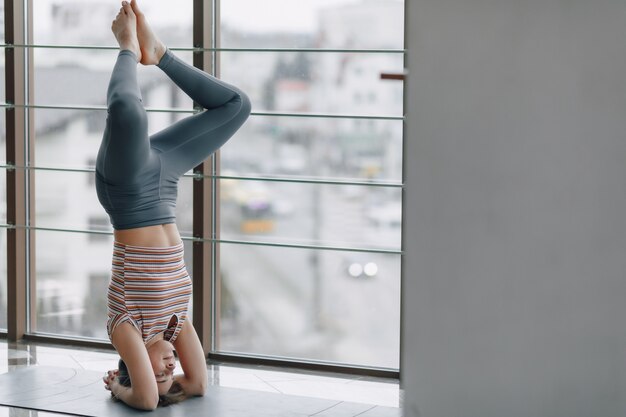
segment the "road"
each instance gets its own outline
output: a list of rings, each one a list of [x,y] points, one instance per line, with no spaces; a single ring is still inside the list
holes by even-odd
[[[221,249],[221,266],[224,276],[224,284],[232,294],[237,313],[232,322],[223,321],[228,332],[223,332],[221,349],[285,356],[318,359],[354,364],[398,368],[399,350],[400,302],[400,255],[375,254],[337,251],[222,244]],[[327,245],[368,247],[376,243],[381,246],[390,246],[399,241],[399,230],[382,230],[369,224],[365,216],[363,195],[348,193],[340,186],[274,183],[271,190],[274,199],[294,204],[291,214],[277,217],[274,231],[270,234],[247,237],[248,239],[306,243],[317,241]],[[379,273],[373,277],[353,278],[347,272],[347,266],[354,261],[376,262]],[[228,238],[229,222],[233,221],[233,209],[228,216],[223,208],[223,238]],[[314,215],[313,201],[318,202],[319,214],[317,222]],[[393,241],[375,241],[386,236]]]

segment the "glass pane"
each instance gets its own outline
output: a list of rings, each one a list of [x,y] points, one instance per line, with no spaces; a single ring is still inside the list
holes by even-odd
[[[284,0],[268,0],[261,2],[254,0],[229,0],[220,2],[221,24],[221,42],[223,47],[254,48],[352,48],[371,49],[386,48],[403,49],[404,2],[396,0],[300,0],[296,1]]]
[[[324,185],[260,181],[248,181],[223,179],[221,183],[221,239],[231,239],[283,243],[358,247],[358,248],[399,250],[400,246],[401,214],[401,190],[380,187]]]
[[[241,129],[221,150],[221,174],[226,175],[257,175],[319,177],[328,179],[389,181],[400,182],[402,178],[402,121],[388,120],[251,116]]]
[[[1,3],[0,4],[0,43],[4,43],[5,41],[4,31],[5,25],[4,26],[5,21],[4,8],[4,2],[3,2]],[[4,56],[4,52],[0,55]]]
[[[2,274],[0,280],[0,329],[7,329],[7,259],[7,254],[6,249],[7,237],[6,228],[0,228],[0,241],[2,250],[0,252],[0,273]]]
[[[220,52],[221,60],[221,78],[239,87],[251,97],[253,111],[300,112],[380,116],[402,116],[402,83],[380,79],[380,72],[403,72],[403,55],[390,53],[365,54],[361,53],[269,52]]]
[[[35,85],[34,98],[37,105],[88,105],[105,106],[107,87],[118,52],[118,50],[34,49],[35,70],[34,77]],[[192,109],[192,101],[176,88],[158,67],[138,65],[138,80],[142,93],[143,101],[146,107],[161,108],[169,108],[174,107],[187,110]],[[54,118],[54,113],[42,113],[37,130],[57,128],[56,124],[68,123],[67,116],[73,113],[67,113],[65,118],[59,121]],[[187,52],[175,52],[177,56],[189,63],[192,61],[192,54]],[[168,123],[172,115],[160,115],[156,120],[163,120]],[[150,127],[157,130],[165,126],[162,122]],[[60,51],[64,51],[61,55],[56,54]],[[102,119],[107,116],[103,112]]]
[[[110,28],[112,21],[118,13],[120,6],[120,1],[110,2],[99,0],[83,0],[79,2],[72,0],[33,0],[34,39],[36,44],[75,45],[104,45],[113,46],[117,44]],[[169,46],[191,45],[192,36],[192,2],[178,2],[175,7],[171,7],[172,3],[164,0],[151,0],[141,2],[142,9],[149,19],[151,25],[160,38]],[[49,55],[58,55],[60,59],[64,53],[57,50],[51,50]]]
[[[6,164],[6,111],[4,108],[0,108],[0,164]],[[5,83],[4,74],[4,68],[0,68],[0,82],[2,82],[2,86],[0,86],[0,91],[2,103],[6,99],[4,87]]]
[[[35,189],[37,226],[41,227],[58,228],[78,230],[112,231],[109,218],[97,199],[95,187],[95,174],[93,173],[35,170]],[[179,183],[179,189],[177,209],[177,222],[181,235],[191,235],[192,225],[192,177],[183,177]]]
[[[34,113],[36,136],[36,143],[35,162],[36,166],[45,167],[94,168],[97,154],[102,138],[107,113],[103,110],[92,110],[36,109]],[[185,113],[174,113],[148,112],[149,134],[154,133],[179,119],[190,115]],[[151,96],[147,95],[146,100],[155,103]]]
[[[400,278],[400,256],[394,255],[275,248],[255,246],[220,244],[221,292],[219,350],[310,359],[360,365],[394,368],[399,368]]]
[[[45,171],[35,170],[35,203],[37,223],[38,227],[104,231],[112,232],[108,216],[97,199],[94,179],[94,173]],[[100,235],[94,237],[99,240]]]
[[[6,185],[7,187],[6,178],[6,168],[0,168],[0,224],[7,224],[7,207],[6,203],[7,199],[7,192]]]
[[[402,178],[402,120],[379,120],[384,116],[399,117],[403,115],[403,84],[379,79],[382,72],[402,72],[404,55],[395,52],[371,53],[284,51],[221,51],[219,55],[221,77],[249,94],[254,112],[371,116],[375,119],[299,117],[254,115],[221,152],[221,175],[335,179],[361,181],[401,182]],[[220,350],[339,362],[367,366],[398,367],[400,255],[272,247],[256,245],[220,244],[222,281]],[[224,240],[400,250],[401,196],[400,188],[220,179],[220,238]],[[404,49],[404,1],[395,0],[319,0],[255,2],[251,0],[220,2],[220,46],[227,48],[259,49],[286,48],[329,49]]]
[[[89,168],[93,169],[95,165],[95,160],[102,137],[107,111],[34,109],[35,137],[35,166],[44,167]],[[61,187],[64,184],[56,184]]]
[[[7,329],[7,251],[7,229],[4,227],[0,227],[0,329]],[[0,224],[7,224],[6,215],[6,169],[0,169]]]
[[[48,333],[104,339],[108,339],[106,329],[107,312],[106,305],[106,295],[111,269],[113,237],[80,233],[71,233],[36,231],[36,305],[33,310],[37,321],[35,331]],[[185,241],[185,259],[189,273],[192,274],[191,265],[191,244]]]
[[[4,108],[0,108],[0,164],[6,163],[6,111]],[[5,103],[7,98],[5,88],[5,67],[4,56],[5,52],[4,48],[0,48],[0,102]],[[4,3],[0,3],[0,20],[4,23]],[[2,27],[1,42],[4,43],[4,24]]]

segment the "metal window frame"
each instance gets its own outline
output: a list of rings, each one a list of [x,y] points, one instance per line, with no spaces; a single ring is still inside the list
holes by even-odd
[[[218,156],[214,155],[194,169],[194,174],[201,176],[195,179],[193,185],[193,237],[200,240],[193,243],[192,261],[194,273],[193,278],[193,323],[206,356],[216,348],[219,331],[214,330],[218,322],[215,317],[216,307],[212,304],[219,301],[219,281],[215,273],[220,270],[212,265],[219,261],[219,255],[216,251],[216,247],[209,239],[218,236],[219,231],[215,219],[217,215],[214,211],[213,199],[217,193],[216,183],[206,178],[216,172]],[[213,47],[215,42],[215,30],[213,24],[216,20],[217,10],[212,0],[193,0],[193,48],[200,48],[194,51],[193,58],[193,65],[198,68],[209,73],[216,67],[213,60],[213,55],[207,52],[204,48]]]
[[[33,305],[35,279],[29,279],[29,274],[34,272],[34,232],[27,229],[9,229],[7,234],[7,332],[9,340],[16,341],[22,338],[32,325],[33,316],[29,312],[28,297]],[[34,146],[34,136],[28,134],[34,132],[33,111],[25,108],[6,109],[6,155],[7,163],[28,165],[33,158]],[[33,83],[33,72],[23,70],[34,60],[32,50],[8,48],[5,51],[5,86],[6,102],[24,105],[33,98],[33,91],[27,87]],[[11,224],[31,224],[31,216],[34,212],[34,181],[27,170],[7,170],[6,175],[7,199],[7,222]],[[28,43],[32,38],[32,0],[4,0],[5,38],[6,43]]]
[[[90,170],[34,167],[29,164],[34,158],[35,145],[34,112],[35,108],[101,109],[100,106],[53,106],[30,104],[34,102],[34,92],[28,88],[34,84],[34,72],[30,69],[34,58],[34,48],[77,48],[118,49],[111,47],[103,47],[56,45],[35,45],[31,42],[33,38],[32,0],[4,0],[5,12],[5,44],[0,45],[4,49],[6,70],[5,79],[6,103],[0,103],[6,112],[6,165],[1,167],[6,169],[7,201],[7,224],[0,227],[7,227],[7,328],[7,332],[0,335],[11,341],[22,340],[98,348],[112,348],[110,343],[78,337],[68,337],[31,331],[36,328],[30,309],[36,307],[35,293],[35,230],[51,230],[87,233],[111,233],[97,231],[42,228],[34,225],[35,184],[31,169],[44,169],[88,172]],[[219,233],[219,180],[226,177],[219,175],[219,151],[194,169],[193,198],[193,237],[192,261],[194,270],[193,283],[193,323],[208,359],[212,361],[272,366],[398,379],[400,370],[350,365],[328,362],[219,351],[219,307],[220,303],[219,244],[225,243],[318,249],[392,253],[402,255],[402,251],[331,247],[222,240]],[[218,77],[220,51],[340,52],[371,53],[405,53],[405,50],[363,50],[283,48],[252,49],[230,48],[219,48],[219,0],[193,0],[193,48],[171,48],[193,51],[193,65]],[[293,182],[402,187],[402,184],[371,184],[364,182],[306,179],[257,178],[241,176],[237,179]],[[252,114],[264,116],[358,118],[404,121],[404,116],[377,116],[302,114],[262,112]],[[164,109],[151,109],[151,111],[180,112],[194,112],[198,110]]]

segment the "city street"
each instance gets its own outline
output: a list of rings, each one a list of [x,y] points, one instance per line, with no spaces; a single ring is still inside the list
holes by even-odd
[[[233,295],[237,313],[234,332],[250,332],[231,339],[226,334],[222,339],[222,350],[245,350],[257,353],[326,359],[341,362],[390,367],[398,367],[399,335],[400,255],[393,255],[324,250],[292,249],[222,244],[221,249],[221,266],[229,292]],[[321,186],[319,191],[320,213],[318,240],[325,245],[339,244],[334,239],[338,236],[348,237],[342,244],[362,247],[371,242],[378,229],[369,224],[359,201],[344,194],[339,186]],[[287,199],[298,203],[297,208],[288,218],[276,217],[274,233],[247,237],[248,239],[277,240],[286,235],[292,240],[297,237],[310,239],[316,226],[311,215],[313,194],[305,191],[317,186],[306,185],[274,184],[273,188],[276,200]],[[378,273],[372,277],[352,277],[348,272],[350,263],[376,262]],[[391,234],[387,231],[379,236]]]

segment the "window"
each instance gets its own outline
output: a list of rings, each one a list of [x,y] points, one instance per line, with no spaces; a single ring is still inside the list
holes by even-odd
[[[401,188],[402,100],[395,100],[402,85],[379,80],[380,72],[391,69],[401,72],[404,56],[393,51],[403,49],[403,2],[384,0],[354,1],[273,1],[231,0],[221,3],[220,33],[223,50],[219,54],[221,76],[250,93],[254,112],[241,133],[221,150],[221,182],[220,237],[224,242],[219,244],[222,299],[217,350],[377,367],[398,368],[400,315],[400,248]],[[280,20],[271,14],[280,8]]]
[[[88,222],[89,230],[96,231],[101,230],[105,230],[109,229],[110,224],[108,216],[104,215],[95,215],[89,217]],[[88,235],[90,242],[101,241],[108,241],[109,240],[106,235],[92,233]]]
[[[400,290],[400,231],[402,183],[402,84],[380,80],[380,72],[403,70],[403,0],[317,0],[256,2],[252,0],[221,1],[214,23],[218,37],[203,53],[211,55],[216,75],[238,86],[251,97],[254,112],[246,124],[219,152],[219,169],[203,180],[217,186],[213,206],[203,208],[214,216],[215,234],[205,239],[217,255],[211,277],[214,303],[212,353],[272,357],[390,369],[399,368]],[[95,160],[104,125],[106,88],[117,52],[109,25],[119,6],[110,2],[89,0],[89,7],[77,7],[73,0],[33,0],[33,61],[21,70],[33,73],[32,102],[25,103],[34,121],[34,159],[26,169],[34,179],[36,234],[31,288],[35,293],[30,332],[106,339],[104,297],[93,297],[104,293],[110,270],[112,230],[96,196],[93,179]],[[138,68],[143,100],[149,110],[150,134],[193,112],[192,102],[156,68]],[[192,2],[184,2],[172,9],[166,0],[154,0],[142,6],[162,40],[183,59],[192,62]],[[187,266],[193,276],[192,265],[192,185],[197,178],[189,173],[179,183],[177,222],[185,243]],[[6,283],[0,282],[0,304],[6,297]]]

